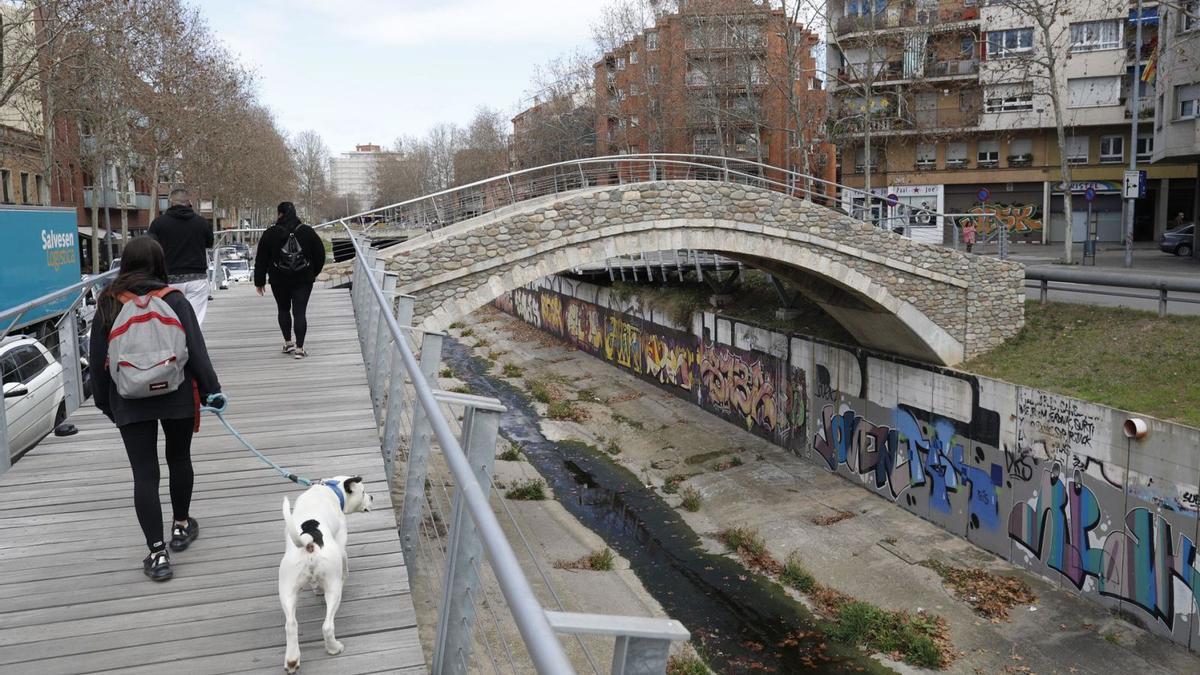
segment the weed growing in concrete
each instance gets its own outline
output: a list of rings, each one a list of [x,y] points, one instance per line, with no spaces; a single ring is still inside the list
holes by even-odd
[[[612,416],[613,421],[620,424],[624,424],[638,430],[644,429],[644,425],[640,421],[632,419],[618,413],[613,413]]]
[[[728,527],[718,531],[717,538],[732,551],[744,551],[753,555],[763,555],[766,551],[765,541],[757,530],[747,527]]]
[[[470,387],[466,385],[459,385],[452,387],[449,391],[456,393],[468,394],[472,393]]]
[[[517,483],[506,491],[505,497],[512,500],[519,500],[540,501],[546,499],[545,483],[540,479],[528,479]]]
[[[594,389],[590,388],[582,388],[577,393],[577,400],[585,402],[601,402],[601,399],[596,394]]]
[[[584,421],[587,417],[584,411],[576,407],[572,401],[560,400],[550,403],[547,412],[549,418],[555,420],[564,420],[578,422]]]
[[[532,397],[537,401],[544,404],[549,404],[553,401],[553,397],[547,386],[542,382],[535,380],[527,380],[526,383]]]
[[[515,364],[511,363],[505,363],[502,369],[503,376],[507,378],[520,378],[523,374],[523,369]]]
[[[1115,632],[1109,632],[1104,634],[1103,635],[1104,639],[1111,644],[1120,646],[1120,637],[1119,633]]]
[[[555,562],[554,567],[558,569],[589,570],[596,571],[610,571],[614,569],[615,555],[609,548],[604,549],[591,553],[573,561],[561,560]]]
[[[946,658],[937,640],[941,632],[938,624],[942,619],[935,617],[913,616],[903,612],[890,612],[861,601],[851,601],[842,605],[836,612],[836,622],[829,634],[833,639],[850,644],[861,645],[880,652],[898,654],[906,663],[928,668],[941,668]]]
[[[443,367],[439,373],[440,377],[445,378],[454,378],[454,371],[449,367]]]
[[[666,670],[666,675],[709,675],[711,671],[706,666],[699,656],[690,653],[669,656],[668,662]]]
[[[803,593],[808,593],[815,589],[816,583],[815,579],[812,575],[804,566],[797,551],[793,551],[786,559],[780,578],[782,583]]]
[[[682,499],[681,506],[686,510],[690,512],[695,512],[699,510],[702,503],[702,499],[698,490],[691,486],[686,486],[682,491]]]
[[[483,337],[479,337],[476,342],[474,346],[480,349],[486,348],[491,345],[490,341]]]
[[[497,458],[504,461],[521,461],[520,449],[516,443],[510,445],[507,449],[500,453]]]
[[[622,449],[618,443],[614,440],[610,439],[604,448],[607,453],[614,456],[621,454]]]
[[[474,335],[474,329],[468,328],[461,332],[460,337],[470,337]]]
[[[680,483],[686,480],[688,476],[681,474],[672,474],[665,477],[663,488],[663,492],[669,494],[674,494],[678,492]]]
[[[464,328],[464,324],[461,322],[454,322],[450,324],[449,328],[452,329],[460,329]]]

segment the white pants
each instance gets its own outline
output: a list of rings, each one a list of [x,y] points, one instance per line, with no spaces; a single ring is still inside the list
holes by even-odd
[[[207,279],[200,279],[171,285],[182,291],[189,302],[192,306],[196,315],[198,323],[202,325],[204,320],[210,291],[209,282]]]

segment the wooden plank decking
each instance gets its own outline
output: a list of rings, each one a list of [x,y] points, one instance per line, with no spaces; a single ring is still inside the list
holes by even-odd
[[[185,552],[172,555],[175,579],[158,585],[143,577],[140,563],[146,552],[132,504],[132,480],[119,433],[89,402],[70,419],[81,431],[73,437],[46,439],[0,478],[0,673],[158,673],[165,664],[185,673],[281,672],[284,646],[283,620],[276,589],[277,569],[283,546],[281,497],[301,491],[255,458],[207,414],[192,447],[196,481],[191,513],[201,524],[200,538]],[[282,356],[273,300],[256,296],[248,285],[217,293],[203,327],[212,358],[230,402],[229,420],[268,456],[304,477],[363,474],[374,497],[373,512],[350,516],[350,578],[335,625],[346,650],[335,658],[325,654],[321,641],[324,601],[304,592],[299,611],[303,673],[424,672],[425,668],[389,496],[347,291],[315,289],[309,311],[308,360],[296,361]],[[165,521],[171,517],[165,462],[161,488]]]

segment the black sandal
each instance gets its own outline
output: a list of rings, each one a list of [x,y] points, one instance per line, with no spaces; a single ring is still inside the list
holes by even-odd
[[[172,537],[169,545],[172,551],[181,552],[188,548],[191,542],[197,538],[199,529],[198,522],[194,519],[189,517],[187,521],[187,527],[182,527],[175,523],[172,532]]]
[[[173,577],[173,571],[170,565],[169,555],[166,550],[162,550],[153,552],[143,560],[144,570],[144,574],[152,580],[158,582],[166,581]]]

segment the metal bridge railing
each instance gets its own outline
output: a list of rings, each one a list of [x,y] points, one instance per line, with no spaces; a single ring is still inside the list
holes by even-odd
[[[748,159],[690,154],[653,153],[585,158],[520,170],[361,212],[314,226],[318,228],[335,226],[347,222],[360,224],[363,235],[381,225],[396,228],[435,231],[469,219],[499,211],[519,203],[589,188],[654,182],[666,180],[702,180],[751,185],[806,199],[873,224],[881,229],[898,230],[907,237],[929,223],[939,232],[934,243],[942,244],[941,227],[949,221],[955,234],[953,240],[956,248],[958,226],[968,218],[978,226],[994,221],[997,230],[1004,234],[1004,220],[989,214],[948,213],[892,202],[885,196]],[[1003,258],[1007,249],[1001,246],[1000,254]]]
[[[1048,302],[1049,291],[1065,292],[1145,300],[1157,300],[1159,318],[1167,316],[1168,301],[1200,305],[1200,300],[1195,297],[1180,297],[1179,293],[1200,294],[1200,280],[1184,277],[1155,276],[1122,272],[1094,270],[1025,268],[1026,288],[1039,288],[1039,300],[1042,305]],[[1154,295],[1143,293],[1131,293],[1130,290],[1154,290]],[[1096,289],[1088,286],[1100,286],[1118,289],[1114,290]],[[1169,296],[1174,291],[1175,297]]]
[[[674,620],[562,612],[557,594],[549,588],[558,610],[545,609],[527,578],[491,503],[500,414],[505,410],[499,400],[438,390],[434,384],[440,369],[443,334],[412,328],[414,298],[395,293],[396,276],[385,272],[383,259],[346,225],[354,250],[351,296],[391,494],[403,500],[399,527],[403,552],[418,607],[437,607],[436,632],[427,620],[421,633],[432,643],[431,672],[460,674],[483,667],[500,672],[506,662],[513,672],[535,671],[555,675],[575,672],[558,634],[614,636],[611,673],[665,673],[671,641],[687,641],[690,633]],[[442,406],[462,410],[461,435],[456,435]],[[525,537],[503,500],[497,500],[523,542]],[[593,670],[597,669],[594,657],[580,638],[583,653]]]

